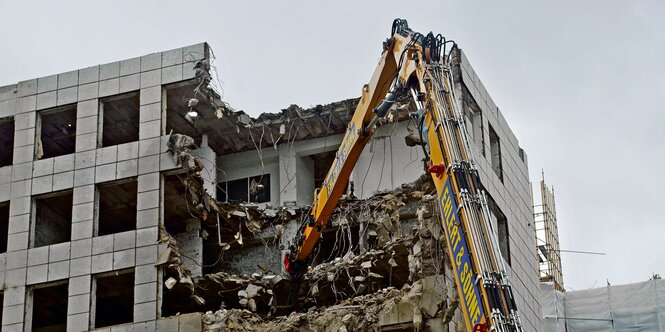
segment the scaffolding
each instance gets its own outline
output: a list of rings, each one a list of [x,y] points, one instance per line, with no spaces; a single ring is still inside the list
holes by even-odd
[[[555,289],[559,291],[564,292],[563,278],[561,264],[559,241],[554,192],[554,188],[551,190],[546,186],[543,173],[540,183],[541,200],[540,204],[534,205],[534,217],[536,232],[537,253],[539,264],[540,282],[553,282]]]

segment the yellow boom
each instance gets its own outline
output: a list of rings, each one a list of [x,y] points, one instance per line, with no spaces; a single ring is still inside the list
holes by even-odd
[[[285,269],[299,279],[307,269],[309,258],[344,190],[354,167],[364,147],[371,137],[380,118],[385,116],[399,95],[411,94],[419,111],[421,133],[426,132],[428,168],[438,193],[439,218],[446,236],[447,249],[453,267],[460,304],[468,331],[523,331],[495,233],[489,220],[489,212],[468,141],[463,119],[458,107],[452,82],[452,71],[444,49],[447,43],[455,44],[431,33],[424,35],[411,31],[404,20],[397,19],[393,24],[391,37],[385,42],[381,59],[369,83],[363,87],[361,98],[321,189],[317,191],[309,220],[299,232],[284,261]]]

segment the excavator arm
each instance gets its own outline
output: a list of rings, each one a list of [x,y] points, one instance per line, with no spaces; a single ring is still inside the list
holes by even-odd
[[[445,51],[446,45],[453,42],[432,34],[422,35],[409,29],[406,21],[398,19],[393,24],[391,36],[385,43],[381,59],[369,83],[363,87],[361,98],[333,162],[320,189],[315,192],[315,199],[310,216],[298,233],[284,260],[285,269],[296,279],[302,277],[308,266],[310,256],[322,232],[345,189],[351,173],[364,147],[369,141],[379,120],[386,115],[398,96],[411,94],[418,110],[419,129],[425,136],[424,148],[428,168],[438,193],[439,218],[445,235],[449,257],[453,267],[460,304],[468,331],[523,331],[499,247],[496,233],[492,228],[486,198],[480,182],[453,85],[450,57]]]
[[[331,215],[344,191],[352,171],[362,151],[372,136],[377,119],[384,116],[394,101],[395,94],[387,95],[390,89],[395,89],[395,80],[400,58],[407,49],[407,45],[412,44],[410,36],[398,35],[384,42],[384,50],[378,65],[369,83],[363,87],[361,97],[353,116],[348,126],[335,158],[325,178],[321,188],[317,189],[310,217],[304,228],[300,231],[296,242],[298,247],[285,258],[285,268],[293,274],[297,274],[307,267],[308,258],[319,238],[323,228],[329,220]]]

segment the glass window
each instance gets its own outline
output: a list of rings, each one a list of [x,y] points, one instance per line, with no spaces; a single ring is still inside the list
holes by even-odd
[[[249,195],[248,194],[248,181],[247,177],[242,179],[239,179],[231,181],[228,181],[227,186],[227,193],[229,202],[248,202]]]

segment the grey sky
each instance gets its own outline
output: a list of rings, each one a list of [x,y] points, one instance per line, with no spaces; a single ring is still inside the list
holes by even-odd
[[[555,186],[562,249],[606,252],[608,256],[563,255],[566,288],[581,289],[604,285],[607,278],[613,284],[647,280],[652,272],[665,273],[665,221],[663,217],[665,173],[665,110],[662,104],[665,94],[665,3],[657,1],[555,1],[550,2],[444,1],[329,1],[322,3],[295,0],[289,3],[236,1],[231,5],[220,2],[56,1],[1,1],[0,8],[0,85],[207,41],[214,50],[225,101],[255,116],[262,112],[275,112],[294,103],[305,107],[358,96],[362,85],[371,77],[394,17],[407,18],[413,30],[439,32],[458,42],[529,156],[531,178],[536,184],[544,167],[548,184]]]

